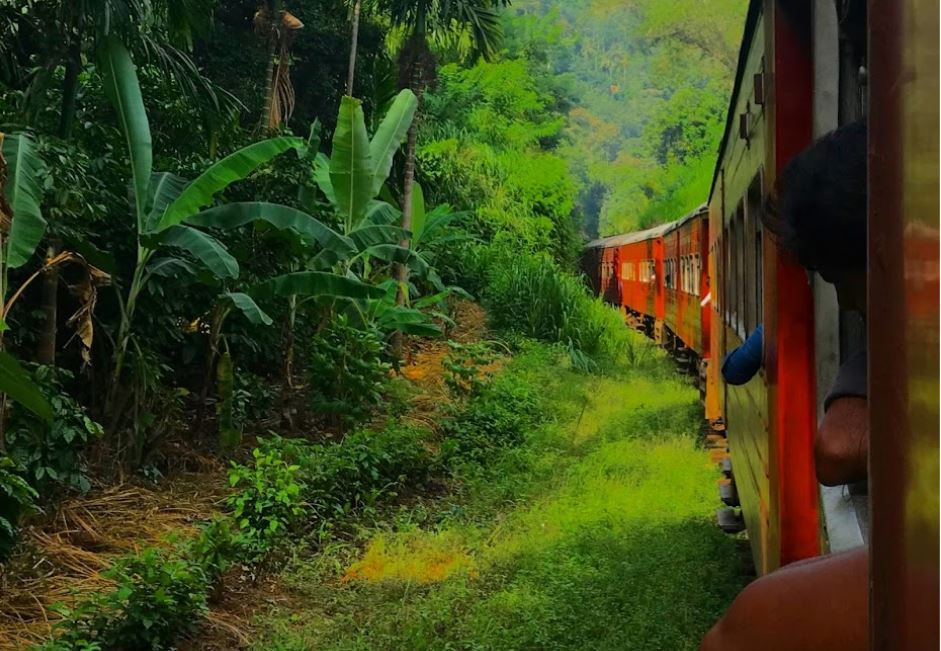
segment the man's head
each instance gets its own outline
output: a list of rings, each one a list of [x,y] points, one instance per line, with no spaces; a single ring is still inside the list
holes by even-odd
[[[866,301],[867,221],[867,149],[866,126],[864,122],[856,122],[829,133],[792,159],[784,169],[777,182],[777,195],[770,203],[763,216],[765,227],[776,235],[783,247],[790,251],[805,268],[819,273],[823,279],[836,286],[841,308],[851,310],[864,310]]]

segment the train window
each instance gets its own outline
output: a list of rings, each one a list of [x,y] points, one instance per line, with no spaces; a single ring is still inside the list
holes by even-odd
[[[738,278],[738,258],[737,253],[738,247],[737,221],[733,213],[729,221],[726,247],[726,322],[729,327],[737,330],[736,324],[738,317]]]
[[[722,279],[721,287],[722,297],[722,310],[723,318],[726,324],[731,324],[731,317],[730,306],[732,302],[731,288],[732,284],[730,280],[731,262],[729,252],[730,227],[726,227],[721,241],[722,265],[722,269],[720,275]]]
[[[763,258],[761,248],[762,233],[761,228],[761,214],[763,199],[762,175],[760,170],[749,186],[746,199],[746,234],[744,242],[746,266],[745,323],[746,331],[750,332],[762,321],[762,294]]]
[[[735,306],[735,326],[742,337],[746,336],[745,322],[747,317],[746,300],[746,287],[751,287],[751,283],[746,280],[750,276],[746,257],[746,253],[750,247],[745,246],[747,235],[745,229],[745,209],[744,202],[741,202],[738,207],[734,216],[736,237],[734,253],[735,261],[735,283],[736,287]]]

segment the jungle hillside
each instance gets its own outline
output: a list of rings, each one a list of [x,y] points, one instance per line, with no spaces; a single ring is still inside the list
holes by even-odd
[[[713,526],[717,471],[701,431],[702,411],[692,380],[589,290],[577,266],[586,240],[675,220],[707,200],[747,3],[726,0],[0,0],[0,649],[51,651],[386,649],[692,649],[744,582],[739,544]]]

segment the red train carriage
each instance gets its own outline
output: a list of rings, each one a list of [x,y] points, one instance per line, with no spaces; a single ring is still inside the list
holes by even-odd
[[[672,224],[664,237],[664,303],[665,343],[668,347],[681,349],[688,348],[701,358],[708,347],[708,310],[704,319],[703,297],[709,292],[705,266],[708,252],[708,208],[703,205],[684,218]]]
[[[670,225],[664,225],[640,232],[600,239],[589,243],[586,248],[588,260],[597,260],[597,271],[593,274],[599,277],[600,295],[611,304],[621,307],[629,323],[644,330],[659,341],[664,317],[663,264],[663,236]]]

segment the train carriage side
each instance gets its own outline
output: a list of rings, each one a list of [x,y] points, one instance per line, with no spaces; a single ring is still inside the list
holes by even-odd
[[[704,205],[674,224],[664,236],[665,294],[665,307],[664,318],[668,333],[668,345],[676,349],[689,348],[700,358],[708,356],[703,344],[703,312],[700,305],[705,273],[704,266],[705,257],[703,247],[704,242],[703,227],[706,222],[706,209]]]
[[[709,204],[710,271],[713,275],[711,357],[717,361],[739,345],[761,323],[764,327],[764,368],[744,386],[724,385],[717,368],[710,369],[706,384],[717,396],[707,396],[707,414],[723,418],[727,432],[735,482],[757,571],[764,574],[786,563],[819,553],[815,478],[812,458],[815,415],[813,301],[803,270],[785,256],[771,239],[763,237],[760,220],[762,205],[777,170],[809,141],[811,110],[811,69],[809,56],[772,0],[754,0],[750,6],[732,101]]]

